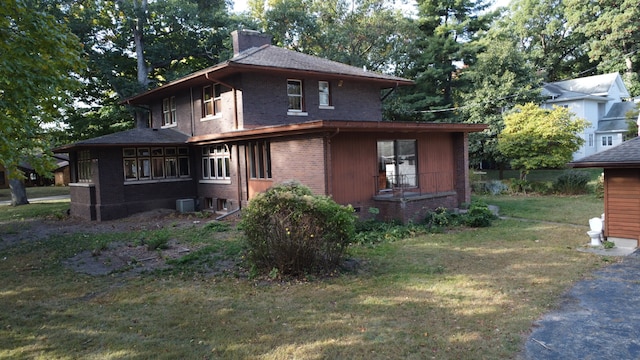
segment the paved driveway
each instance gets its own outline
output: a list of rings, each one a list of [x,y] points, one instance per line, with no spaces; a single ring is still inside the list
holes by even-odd
[[[593,278],[579,282],[566,294],[559,310],[547,314],[535,324],[534,330],[527,340],[525,350],[520,358],[528,360],[553,359],[640,359],[640,255],[637,251],[623,258],[622,262],[611,265],[594,273]]]

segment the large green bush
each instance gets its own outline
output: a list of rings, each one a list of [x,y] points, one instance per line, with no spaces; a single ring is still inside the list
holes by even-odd
[[[571,195],[584,194],[588,192],[588,183],[590,180],[588,173],[572,170],[565,172],[558,177],[553,184],[553,188],[555,192],[562,194]]]
[[[310,189],[297,183],[288,183],[275,186],[251,200],[248,206],[243,211],[242,226],[249,249],[248,259],[256,270],[263,274],[278,274],[296,276],[331,272],[339,266],[343,259],[347,248],[354,236],[356,219],[352,207],[339,205],[326,196],[313,195]]]

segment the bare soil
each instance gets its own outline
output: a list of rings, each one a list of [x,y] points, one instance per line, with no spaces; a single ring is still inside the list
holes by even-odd
[[[109,233],[128,233],[138,231],[160,229],[166,227],[179,228],[184,227],[203,226],[212,219],[200,219],[191,215],[184,215],[168,209],[159,209],[122,219],[102,222],[88,221],[76,218],[56,219],[32,219],[16,223],[5,222],[0,224],[0,250],[29,241],[45,241],[49,236],[81,233],[87,235]],[[135,244],[131,241],[118,241],[111,243],[104,249],[88,250],[77,254],[73,257],[64,261],[66,266],[78,272],[93,275],[122,274],[133,274],[167,267],[166,260],[179,258],[199,248],[192,244],[187,245],[179,243],[177,239],[170,239],[165,249],[149,250],[146,245]]]

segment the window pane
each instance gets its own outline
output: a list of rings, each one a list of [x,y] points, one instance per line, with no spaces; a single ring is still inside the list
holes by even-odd
[[[229,157],[225,157],[224,160],[224,167],[225,171],[224,175],[226,178],[230,178],[230,159]]]
[[[320,81],[319,84],[319,105],[322,106],[328,106],[330,105],[329,96],[329,83],[326,81]]]
[[[139,177],[142,178],[150,178],[151,174],[151,168],[150,159],[139,159]]]
[[[289,99],[289,110],[302,110],[302,98],[300,97],[294,97],[290,96]]]
[[[417,186],[417,181],[416,176],[417,172],[416,157],[416,140],[397,140],[396,148],[397,147],[396,159],[397,167],[397,173],[401,175],[400,181],[402,186]]]
[[[182,176],[190,176],[189,159],[185,157],[181,157],[180,159],[179,157],[179,175]]]
[[[249,157],[250,171],[250,177],[252,178],[256,178],[256,160],[255,151],[256,147],[254,143],[250,144],[249,143],[248,150]]]
[[[203,179],[206,179],[210,177],[208,162],[208,158],[204,158],[202,161],[202,175]]]
[[[125,179],[128,180],[133,180],[137,179],[137,172],[136,159],[125,159],[124,162],[124,167]]]
[[[300,96],[302,95],[301,86],[301,82],[296,80],[289,80],[287,86],[287,91],[288,95],[296,95]]]
[[[164,163],[163,158],[153,158],[152,160],[152,164],[153,178],[164,178]]]
[[[166,177],[176,177],[177,175],[177,163],[175,158],[167,158],[165,161],[165,165]]]
[[[215,160],[214,158],[210,158],[210,166],[211,178],[217,178],[218,176],[218,174],[216,172],[216,167]]]

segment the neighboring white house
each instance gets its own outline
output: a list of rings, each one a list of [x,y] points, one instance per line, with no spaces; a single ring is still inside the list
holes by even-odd
[[[578,117],[589,121],[591,125],[580,135],[585,140],[583,146],[572,155],[574,160],[606,150],[623,142],[625,134],[628,128],[625,118],[626,113],[635,108],[636,104],[632,101],[624,101],[631,97],[618,72],[544,84],[542,93],[547,99],[543,105],[544,108],[551,108],[555,106],[566,107]]]

